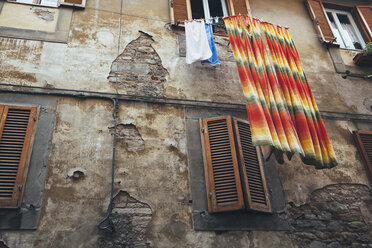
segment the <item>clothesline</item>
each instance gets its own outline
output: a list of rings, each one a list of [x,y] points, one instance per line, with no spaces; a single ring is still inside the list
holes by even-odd
[[[195,21],[200,22],[203,20],[205,21],[205,23],[210,24],[213,26],[218,26],[222,24],[224,25],[224,22],[220,23],[214,23],[210,21],[217,19],[215,18],[217,18],[218,22],[221,18],[222,22],[225,18],[233,17],[231,16],[218,16],[214,17],[209,18],[209,22],[206,22],[207,21],[203,18],[196,19],[192,19],[182,20],[184,21],[179,20],[176,22],[176,26],[183,23]],[[288,26],[274,25],[281,28],[289,29],[289,27]],[[263,22],[258,18],[252,18],[254,19],[258,21],[259,22]],[[237,15],[234,16],[244,16],[246,15],[239,14]],[[265,22],[266,24],[266,21],[262,21]]]
[[[179,19],[176,23],[176,26],[178,26],[178,25],[183,23],[195,21],[198,22],[205,21],[205,23],[210,24],[213,26],[217,26],[223,24],[223,18],[225,17],[219,16],[215,16],[217,17],[212,17],[208,19],[210,20],[203,19],[205,18],[194,19],[180,20]],[[213,23],[213,21],[218,22],[220,21],[218,20],[222,20],[222,23]],[[217,19],[218,21],[215,20]]]

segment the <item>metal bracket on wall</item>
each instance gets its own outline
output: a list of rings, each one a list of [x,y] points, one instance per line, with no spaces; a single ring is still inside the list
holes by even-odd
[[[355,77],[364,79],[368,79],[372,80],[372,74],[366,75],[359,74],[353,73],[348,70],[346,70],[345,73],[346,74],[341,77],[345,79],[348,77]]]

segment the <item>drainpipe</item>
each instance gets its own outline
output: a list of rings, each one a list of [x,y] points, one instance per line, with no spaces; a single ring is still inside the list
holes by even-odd
[[[110,198],[109,204],[107,210],[106,215],[97,225],[98,230],[103,231],[110,233],[113,233],[115,230],[115,228],[111,218],[112,215],[113,205],[114,181],[115,160],[116,156],[116,148],[117,130],[117,126],[118,104],[118,100],[116,99],[111,99],[113,102],[113,110],[112,115],[114,122],[114,129],[113,142],[112,163],[111,187]]]

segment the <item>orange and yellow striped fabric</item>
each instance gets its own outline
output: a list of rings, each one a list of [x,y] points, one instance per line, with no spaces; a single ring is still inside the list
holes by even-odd
[[[317,168],[330,168],[336,166],[337,162],[333,148],[303,70],[302,64],[288,29],[284,29],[269,23],[259,21],[246,16],[232,16],[224,19],[226,28],[229,35],[230,43],[237,63],[237,67],[243,91],[247,101],[246,105],[251,128],[253,145],[271,145],[284,152],[300,153],[304,163],[313,165]],[[268,46],[270,54],[266,51]]]

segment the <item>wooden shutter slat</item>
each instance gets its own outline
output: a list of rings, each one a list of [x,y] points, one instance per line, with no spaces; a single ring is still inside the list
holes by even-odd
[[[332,43],[335,39],[335,37],[332,30],[325,12],[324,7],[321,0],[306,0],[306,5],[314,25],[319,38],[321,42],[325,42]]]
[[[169,0],[169,5],[171,22],[172,24],[176,24],[179,21],[183,21],[185,20],[192,19],[192,15],[191,8],[190,0]]]
[[[252,145],[252,139],[251,139],[249,123],[244,120],[234,118],[234,126],[237,148],[237,152],[239,157],[240,167],[240,172],[245,201],[247,208],[252,210],[271,213],[272,211],[268,188],[265,175],[264,166],[261,153],[259,148]]]
[[[243,192],[242,193],[238,164],[235,148],[231,117],[226,116],[222,117],[212,118],[200,121],[200,125],[202,141],[205,177],[208,199],[208,208],[210,213],[243,209],[244,205]]]
[[[251,12],[250,7],[249,0],[227,0],[227,3],[230,15],[236,15],[240,14],[244,15],[246,14],[250,16],[251,16]]]
[[[364,162],[370,178],[372,181],[372,132],[364,131],[354,131],[353,134],[355,140],[357,145],[357,147],[361,155]]]
[[[20,205],[23,193],[25,181],[27,174],[32,147],[34,134],[36,129],[36,125],[38,114],[38,109],[35,107],[7,106],[2,105],[0,108],[1,115],[0,122],[0,206],[4,207],[16,207]]]
[[[359,22],[363,30],[369,41],[372,41],[372,7],[370,6],[357,6],[356,9],[356,15]]]

